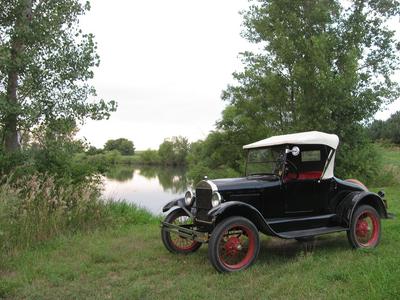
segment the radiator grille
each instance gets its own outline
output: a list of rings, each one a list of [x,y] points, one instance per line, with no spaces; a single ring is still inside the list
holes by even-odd
[[[196,189],[196,204],[197,208],[210,209],[212,208],[211,204],[212,190],[210,189]]]
[[[196,219],[205,221],[209,222],[210,220],[208,216],[207,215],[208,211],[212,208],[211,202],[212,192],[211,188],[199,188],[197,189],[196,190],[196,206],[197,208]]]

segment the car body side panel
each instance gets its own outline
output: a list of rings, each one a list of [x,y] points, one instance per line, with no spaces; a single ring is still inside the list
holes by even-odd
[[[341,221],[348,226],[350,224],[352,217],[357,206],[364,204],[374,207],[382,218],[388,218],[387,210],[383,201],[377,194],[367,191],[354,191],[349,193],[337,207],[337,211],[336,212]]]

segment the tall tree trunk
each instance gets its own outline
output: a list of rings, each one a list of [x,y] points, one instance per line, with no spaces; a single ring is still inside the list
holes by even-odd
[[[8,71],[7,90],[7,99],[9,106],[8,114],[5,119],[4,138],[4,148],[6,152],[13,152],[19,150],[21,146],[19,141],[18,124],[18,106],[19,106],[17,94],[19,73],[21,71],[21,67],[18,61],[24,47],[23,42],[18,34],[15,34],[11,44],[11,64]],[[15,32],[27,30],[27,28],[32,17],[32,0],[25,0],[21,15],[15,22]]]
[[[18,82],[18,73],[14,66],[13,66],[8,74],[7,91],[8,104],[10,108],[7,116],[5,122],[5,126],[4,147],[7,152],[13,152],[20,149],[20,144],[18,139],[17,120],[18,116],[16,110],[18,106],[17,92]],[[14,63],[17,55],[18,45],[13,45],[12,53],[11,58]]]

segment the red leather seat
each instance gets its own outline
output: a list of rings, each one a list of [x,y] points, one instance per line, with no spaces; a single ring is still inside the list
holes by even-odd
[[[307,171],[305,172],[300,172],[298,178],[296,178],[296,173],[289,173],[285,176],[285,180],[298,179],[298,180],[311,179],[318,179],[321,177],[322,173],[322,171]]]

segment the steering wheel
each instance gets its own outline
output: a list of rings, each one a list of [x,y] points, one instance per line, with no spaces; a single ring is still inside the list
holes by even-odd
[[[299,172],[297,166],[291,161],[287,159],[285,163],[285,170],[288,174],[289,172],[290,167],[294,172],[296,175],[297,176],[293,179],[298,179],[299,177]]]

